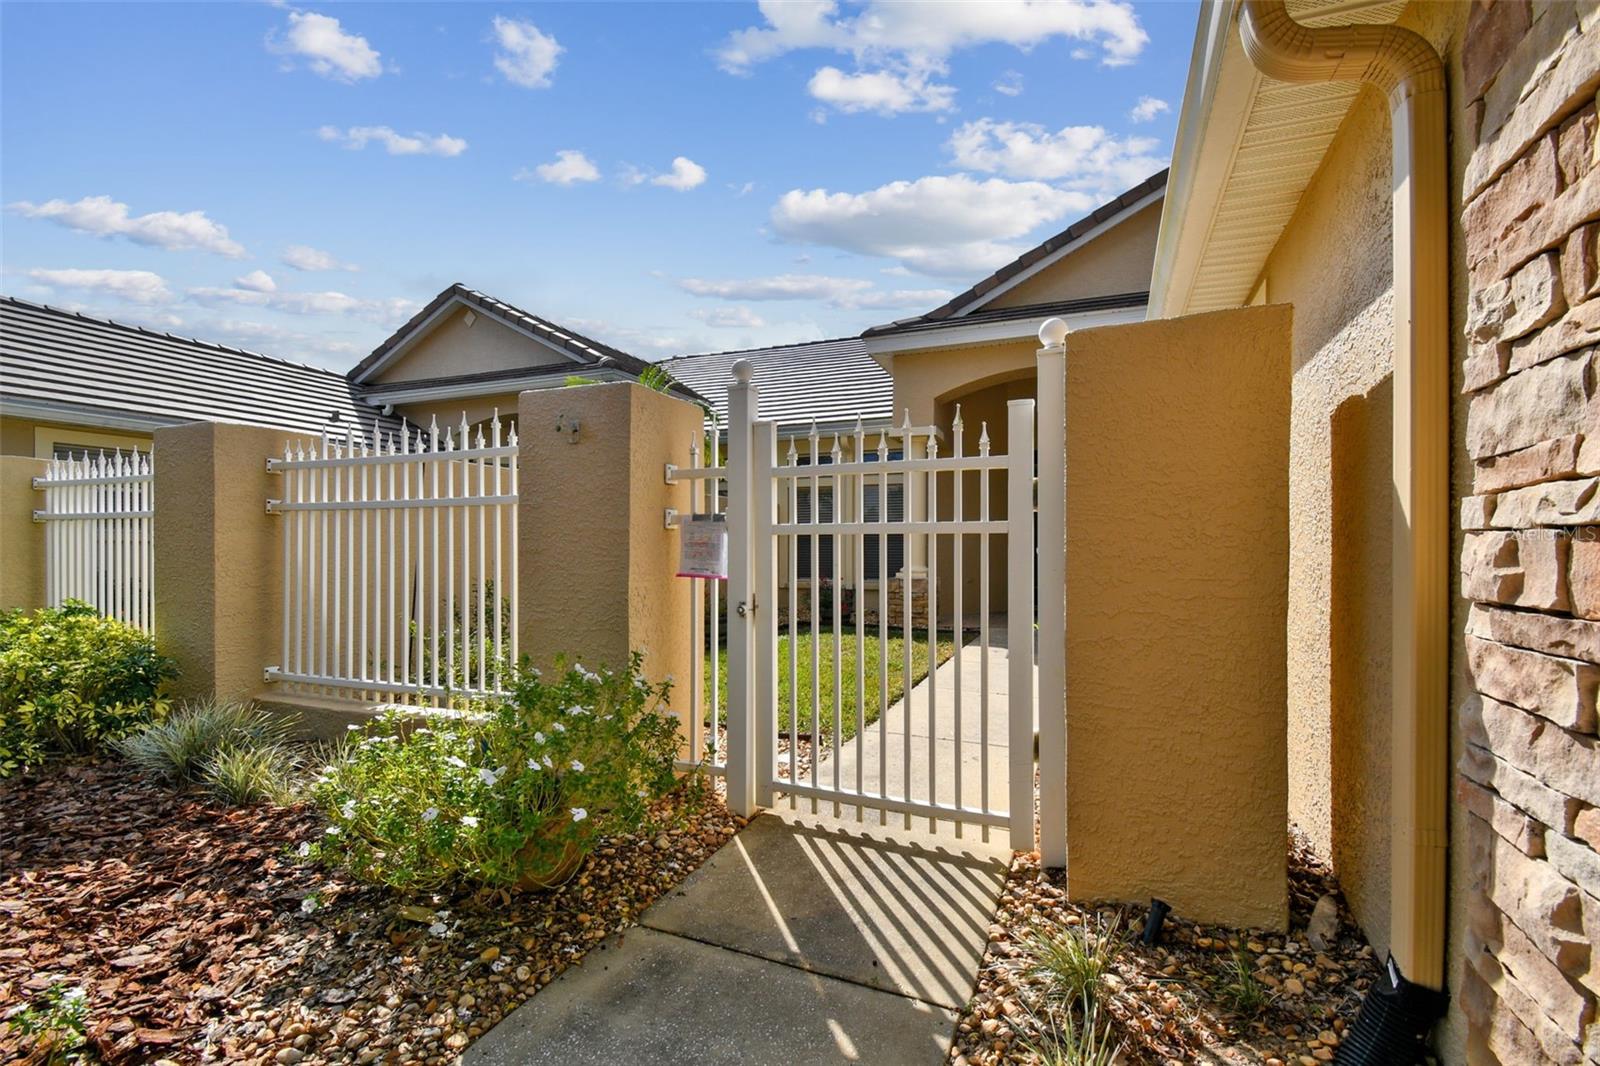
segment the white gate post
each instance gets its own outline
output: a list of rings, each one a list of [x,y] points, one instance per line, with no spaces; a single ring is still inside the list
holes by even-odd
[[[1025,399],[1008,401],[1007,510],[1007,546],[1008,580],[1007,602],[1008,710],[1010,845],[1014,851],[1031,851],[1034,847],[1034,772],[1033,739],[1034,726],[1033,615],[1034,587],[1033,466],[1034,401]]]
[[[726,756],[727,806],[736,815],[750,818],[756,811],[756,717],[752,712],[754,690],[752,665],[753,621],[751,549],[753,420],[758,409],[759,390],[751,383],[753,368],[747,360],[737,360],[732,369],[734,383],[729,390],[729,429],[727,473],[729,492],[727,523],[729,538],[727,744]]]
[[[1039,809],[1041,865],[1046,868],[1064,869],[1067,859],[1066,843],[1065,604],[1065,515],[1066,323],[1052,318],[1041,325],[1039,335],[1042,344],[1037,357],[1038,487]]]
[[[755,737],[754,787],[757,806],[772,806],[776,753],[777,661],[777,551],[773,527],[777,519],[774,471],[777,461],[776,425],[770,420],[759,420],[754,423],[752,461],[752,522],[753,676],[750,721]]]

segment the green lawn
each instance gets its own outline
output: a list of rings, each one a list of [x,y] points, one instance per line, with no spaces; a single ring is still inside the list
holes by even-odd
[[[854,629],[847,630],[840,639],[843,698],[841,702],[841,738],[854,737],[858,722],[873,723],[882,711],[879,665],[882,643],[875,633],[864,635],[859,650]],[[818,665],[820,688],[820,725],[817,730],[831,741],[834,710],[833,690],[835,641],[832,632],[824,630],[816,636],[821,655]],[[813,637],[807,627],[797,636],[800,652],[797,667],[799,732],[811,733]],[[791,698],[790,676],[791,642],[788,632],[779,633],[778,728],[780,734],[790,732]],[[888,646],[889,706],[899,699],[904,689],[904,640],[900,630],[889,630]],[[928,674],[928,633],[915,630],[912,645],[912,686]],[[856,682],[857,657],[864,657],[865,679],[864,706],[858,706]],[[718,657],[720,691],[727,691],[727,650],[723,648]],[[939,641],[938,660],[941,664],[949,658],[955,645],[947,633]],[[706,663],[705,685],[709,686],[710,660]]]

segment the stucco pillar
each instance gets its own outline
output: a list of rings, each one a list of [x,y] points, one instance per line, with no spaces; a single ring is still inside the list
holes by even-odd
[[[280,629],[283,518],[266,513],[266,500],[282,494],[277,476],[267,473],[266,459],[283,454],[285,443],[296,435],[268,428],[199,422],[155,431],[154,502],[155,627],[159,649],[177,660],[180,673],[172,689],[178,697],[249,698],[263,692],[263,670],[277,660]]]
[[[1075,898],[1143,901],[1160,896],[1186,919],[1225,925],[1284,928],[1288,918],[1286,868],[1287,772],[1286,748],[1290,310],[1285,307],[1261,307],[1072,332],[1065,362],[1065,686],[1068,889]],[[1041,544],[1049,534],[1041,505]]]
[[[590,666],[624,667],[631,650],[645,652],[645,671],[653,681],[673,677],[679,697],[687,694],[693,661],[690,616],[693,581],[677,577],[678,532],[664,525],[668,507],[685,514],[690,508],[690,482],[665,483],[665,465],[682,464],[694,439],[703,432],[703,412],[691,403],[628,382],[522,392],[519,398],[519,649],[535,666],[546,667],[558,656]]]
[[[32,479],[46,474],[47,461],[29,457],[0,455],[0,610],[19,608],[32,610],[45,604],[44,559],[44,524],[33,522],[32,511],[43,506],[43,494],[32,487]]]

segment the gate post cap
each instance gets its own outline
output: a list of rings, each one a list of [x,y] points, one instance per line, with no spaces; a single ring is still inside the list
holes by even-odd
[[[1045,347],[1059,347],[1064,344],[1069,332],[1069,328],[1066,322],[1058,317],[1053,317],[1044,321],[1039,328],[1038,333],[1039,340]]]
[[[748,384],[752,380],[754,371],[753,364],[747,359],[739,359],[733,364],[731,369],[733,377],[738,384]]]

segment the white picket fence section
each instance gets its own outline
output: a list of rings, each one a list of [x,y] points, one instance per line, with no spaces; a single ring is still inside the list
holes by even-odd
[[[302,692],[440,707],[504,693],[509,680],[505,666],[516,662],[518,618],[517,559],[518,444],[514,427],[506,434],[497,415],[487,433],[466,423],[441,431],[436,421],[425,433],[409,425],[375,440],[324,438],[319,445],[297,445],[267,466],[284,477],[283,498],[268,501],[268,512],[283,515],[281,660],[265,676]]]
[[[45,574],[47,603],[56,607],[69,598],[86,601],[107,617],[115,618],[148,632],[153,631],[153,470],[151,454],[135,451],[91,454],[82,459],[51,459],[44,476],[32,479],[33,487],[44,493],[44,508],[33,511],[34,520],[45,523]]]

